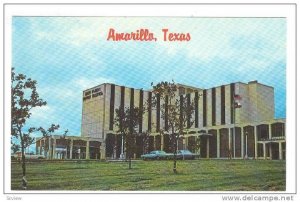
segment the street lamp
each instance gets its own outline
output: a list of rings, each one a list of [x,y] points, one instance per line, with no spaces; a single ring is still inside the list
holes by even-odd
[[[79,149],[77,151],[79,155],[79,159],[81,159],[81,155],[80,157],[81,153],[81,150],[79,146]]]

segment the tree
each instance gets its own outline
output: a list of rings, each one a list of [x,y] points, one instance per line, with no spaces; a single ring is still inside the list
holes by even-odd
[[[178,96],[178,88],[176,84],[172,81],[173,82],[161,82],[155,85],[151,84],[153,87],[153,91],[154,95],[152,99],[152,103],[151,103],[154,108],[158,105],[160,105],[161,118],[165,121],[166,127],[165,125],[166,132],[170,135],[170,139],[172,143],[173,157],[173,172],[177,174],[177,157],[176,159],[178,145],[178,141],[180,136],[184,136],[184,131],[187,133],[188,128],[193,124],[192,117],[194,110],[194,102],[188,99],[188,95],[184,95]]]
[[[47,102],[40,98],[36,87],[37,81],[30,78],[26,78],[26,75],[22,74],[17,74],[14,72],[14,68],[12,68],[11,81],[11,137],[19,140],[19,146],[16,146],[16,142],[12,144],[12,148],[21,149],[22,175],[22,188],[27,189],[26,171],[25,156],[25,149],[29,146],[34,143],[35,139],[31,137],[34,132],[42,131],[42,127],[28,127],[26,124],[27,120],[31,118],[31,112],[30,112],[33,108],[45,106]],[[60,125],[52,125],[48,130],[54,131],[58,129]]]
[[[143,131],[141,135],[143,144],[142,146],[142,150],[143,154],[149,153],[150,152],[149,149],[150,133],[149,131],[145,131],[144,133]]]
[[[144,110],[137,107],[131,108],[127,108],[127,107],[124,109],[120,107],[120,108],[116,109],[116,117],[114,121],[118,129],[117,128],[117,133],[121,134],[125,142],[126,158],[128,159],[129,165],[129,169],[131,169],[131,159],[136,150],[136,143],[137,129],[139,123],[139,119],[142,115]]]

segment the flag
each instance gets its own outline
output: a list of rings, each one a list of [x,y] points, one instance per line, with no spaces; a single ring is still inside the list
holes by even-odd
[[[234,105],[235,108],[241,108],[242,106],[239,102],[235,102]]]
[[[234,100],[241,100],[242,98],[240,95],[236,94],[234,96]]]

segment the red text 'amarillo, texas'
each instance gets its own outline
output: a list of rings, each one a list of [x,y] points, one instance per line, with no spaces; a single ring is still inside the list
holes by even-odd
[[[107,40],[108,41],[147,41],[145,42],[157,41],[157,39],[154,35],[154,33],[149,31],[149,29],[140,29],[135,31],[137,32],[119,32],[121,33],[116,32],[113,28],[110,28],[108,33]],[[191,37],[190,33],[179,33],[171,32],[167,29],[162,29],[162,33],[163,37],[162,36],[163,41],[169,41],[173,42],[177,41],[181,42],[186,41],[190,41]]]

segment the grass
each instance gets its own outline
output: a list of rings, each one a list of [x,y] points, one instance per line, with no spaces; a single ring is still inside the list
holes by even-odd
[[[286,186],[285,175],[285,161],[253,160],[203,160],[183,161],[178,161],[178,174],[173,174],[172,169],[173,161],[136,161],[132,163],[133,167],[130,171],[127,162],[102,162],[92,161],[70,162],[48,162],[46,161],[27,163],[27,170],[28,190],[90,190],[101,191],[105,190],[114,191],[114,190],[121,191],[284,191]],[[21,164],[16,163],[12,163],[11,190],[20,190],[21,170]]]

